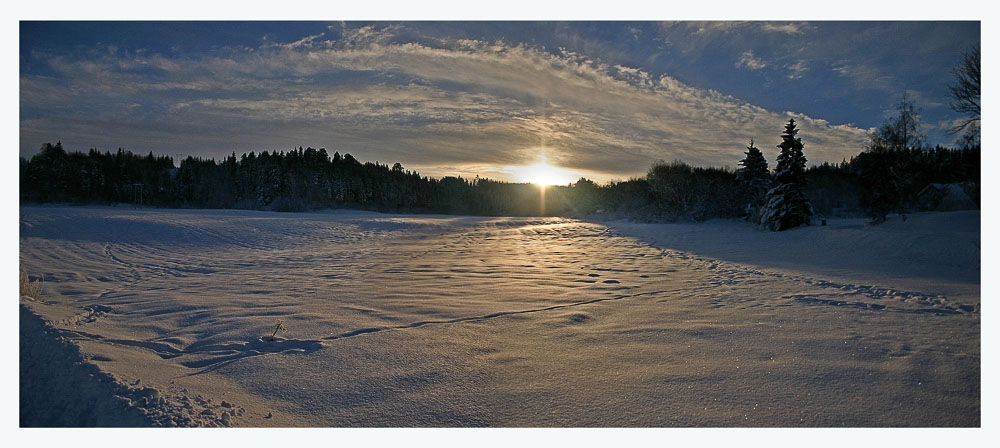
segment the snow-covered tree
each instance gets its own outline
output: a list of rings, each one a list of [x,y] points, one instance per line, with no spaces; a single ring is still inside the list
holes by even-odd
[[[802,154],[803,146],[800,138],[795,137],[798,131],[795,127],[795,119],[790,119],[782,136],[783,142],[777,146],[781,150],[777,158],[777,164],[774,179],[775,185],[768,192],[761,218],[761,224],[766,228],[773,231],[779,231],[803,225],[808,225],[813,214],[812,208],[804,194],[806,157]]]
[[[756,224],[760,224],[761,208],[765,202],[766,196],[771,184],[771,179],[766,159],[760,150],[754,146],[752,138],[747,147],[746,157],[739,162],[740,166],[736,173],[737,178],[745,190],[748,200],[745,208],[747,220]]]

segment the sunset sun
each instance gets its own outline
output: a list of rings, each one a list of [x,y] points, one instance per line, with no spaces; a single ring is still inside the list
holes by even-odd
[[[510,168],[514,175],[518,180],[535,184],[541,186],[560,185],[569,184],[575,180],[575,173],[569,170],[550,165],[543,159],[535,164]]]

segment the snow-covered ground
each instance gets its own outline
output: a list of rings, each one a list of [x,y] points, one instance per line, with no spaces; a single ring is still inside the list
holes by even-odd
[[[978,426],[980,422],[979,212],[917,214],[873,228],[860,220],[831,220],[829,224],[770,234],[731,220],[693,224],[596,223],[562,218],[500,218],[394,215],[349,211],[306,213],[67,207],[20,207],[20,267],[45,280],[40,300],[21,299],[21,424],[117,425],[338,426]],[[287,330],[268,340],[280,319]]]

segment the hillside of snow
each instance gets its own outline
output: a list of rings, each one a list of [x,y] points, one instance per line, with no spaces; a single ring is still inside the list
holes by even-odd
[[[352,211],[285,213],[246,211],[21,206],[20,211],[20,265],[31,277],[44,279],[40,298],[20,297],[20,405],[22,426],[574,426],[980,426],[980,212],[923,213],[875,227],[850,219],[777,233],[763,232],[738,221],[719,221],[697,224],[641,224],[553,218],[494,218],[428,215],[390,215]]]

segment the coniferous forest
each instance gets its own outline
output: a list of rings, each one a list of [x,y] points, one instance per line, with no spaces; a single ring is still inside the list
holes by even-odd
[[[680,161],[653,163],[645,176],[602,184],[582,178],[570,185],[545,187],[544,199],[537,185],[455,177],[430,178],[404,168],[399,162],[391,166],[374,162],[361,162],[351,155],[310,148],[286,151],[232,154],[219,161],[189,157],[176,163],[172,158],[153,154],[141,155],[120,149],[116,152],[67,152],[60,143],[44,145],[30,160],[20,159],[20,201],[24,203],[117,204],[174,208],[226,208],[285,211],[345,208],[392,212],[528,216],[535,215],[598,216],[653,222],[744,217],[761,224],[762,207],[776,192],[777,179],[752,143],[739,169],[690,166]],[[840,164],[814,165],[792,177],[814,216],[868,216],[875,222],[883,222],[888,214],[918,211],[927,207],[919,201],[919,192],[930,184],[958,184],[979,205],[980,145],[959,149],[874,145]]]

